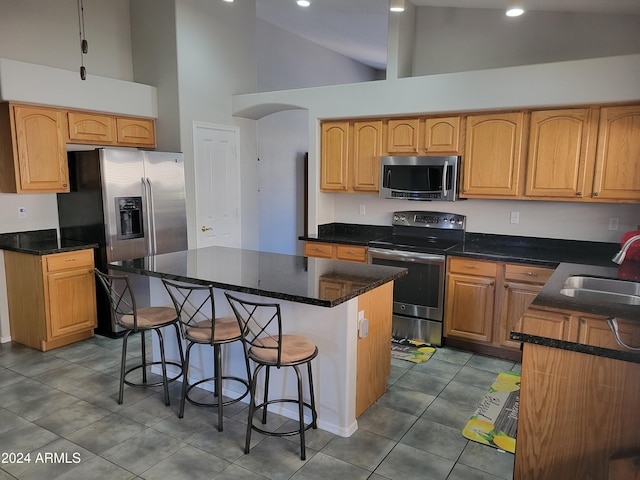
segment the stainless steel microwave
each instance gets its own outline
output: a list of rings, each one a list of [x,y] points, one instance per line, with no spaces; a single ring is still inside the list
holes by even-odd
[[[386,156],[380,158],[380,185],[379,194],[381,198],[393,199],[454,201],[458,199],[458,190],[460,157],[456,156]]]

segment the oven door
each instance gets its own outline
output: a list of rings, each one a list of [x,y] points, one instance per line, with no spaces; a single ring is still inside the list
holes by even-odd
[[[369,263],[383,265],[400,267],[408,269],[408,274],[394,281],[394,314],[397,314],[442,322],[443,316],[445,269],[445,255],[421,253],[376,248],[368,248]]]

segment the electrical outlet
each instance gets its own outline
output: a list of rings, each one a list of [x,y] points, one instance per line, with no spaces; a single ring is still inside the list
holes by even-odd
[[[609,222],[608,230],[613,231],[617,231],[619,227],[619,218],[615,217],[610,217]]]
[[[366,213],[366,209],[364,204],[363,204],[359,206],[359,211],[360,215],[365,215]]]
[[[24,207],[19,207],[18,210],[18,218],[23,219],[27,218],[27,209]]]
[[[513,210],[510,214],[510,223],[513,224],[518,224],[519,222],[519,212],[514,212]]]

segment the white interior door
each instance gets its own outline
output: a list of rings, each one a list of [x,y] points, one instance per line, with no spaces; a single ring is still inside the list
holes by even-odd
[[[239,132],[237,127],[217,125],[198,122],[193,122],[196,199],[197,247],[215,246],[240,247],[241,243],[240,214],[240,191],[238,142]]]

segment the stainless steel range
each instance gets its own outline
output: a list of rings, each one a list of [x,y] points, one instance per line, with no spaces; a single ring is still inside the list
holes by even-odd
[[[421,340],[438,346],[442,345],[445,277],[445,255],[447,251],[464,242],[466,217],[458,214],[426,211],[401,211],[393,213],[392,236],[369,242],[369,263],[403,267],[409,270],[409,274],[397,280],[394,285],[393,336]]]

